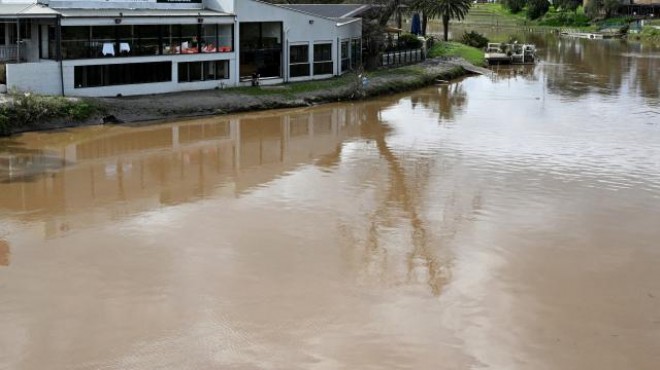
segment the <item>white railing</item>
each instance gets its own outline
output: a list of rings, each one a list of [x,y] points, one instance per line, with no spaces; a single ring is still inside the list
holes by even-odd
[[[18,50],[18,46],[16,45],[0,45],[0,61],[5,62],[17,61]],[[21,48],[21,51],[23,51],[23,48]]]

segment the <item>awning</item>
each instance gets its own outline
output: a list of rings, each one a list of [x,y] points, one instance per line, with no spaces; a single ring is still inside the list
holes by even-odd
[[[233,23],[235,18],[234,14],[227,13],[206,9],[95,9],[67,8],[58,10],[62,17],[62,25],[67,26],[108,25],[150,25],[173,24],[196,24],[200,23],[215,24],[226,24]]]
[[[59,13],[56,11],[46,6],[39,4],[0,4],[0,19],[4,20],[48,18],[56,18]]]
[[[70,8],[58,9],[63,18],[115,18],[119,17],[126,18],[141,17],[139,18],[150,17],[160,17],[164,18],[175,17],[193,17],[197,18],[220,17],[233,17],[233,14],[226,13],[205,9],[92,9]]]

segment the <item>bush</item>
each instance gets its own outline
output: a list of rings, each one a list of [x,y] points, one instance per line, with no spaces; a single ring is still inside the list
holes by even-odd
[[[598,17],[602,8],[603,5],[602,0],[592,0],[588,2],[584,8],[584,10],[586,14],[590,19],[594,19]]]
[[[398,40],[398,44],[400,48],[413,49],[417,49],[422,47],[423,43],[416,35],[412,34],[403,34],[399,36]]]
[[[513,13],[519,13],[524,7],[527,1],[523,0],[503,0],[503,5]]]
[[[68,119],[78,121],[84,120],[90,117],[100,109],[86,100],[73,100],[62,97],[44,96],[28,93],[11,92],[9,100],[0,106],[0,135],[9,135],[15,128],[30,127],[34,127],[45,121],[58,118]]]
[[[549,13],[545,15],[539,25],[557,27],[563,26],[578,27],[585,27],[589,26],[589,18],[584,14],[575,12],[560,12],[556,13]]]
[[[486,47],[489,41],[486,37],[479,33],[475,31],[466,32],[461,36],[460,43],[477,48],[482,48]]]
[[[538,19],[547,13],[550,7],[548,0],[529,0],[527,11],[527,17],[532,20]]]

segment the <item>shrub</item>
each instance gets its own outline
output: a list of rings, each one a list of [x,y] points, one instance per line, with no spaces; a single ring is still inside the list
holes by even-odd
[[[572,12],[560,12],[556,13],[549,13],[545,15],[539,25],[557,27],[563,26],[580,27],[585,27],[589,26],[589,19],[586,15],[582,13]]]
[[[45,121],[58,118],[71,119],[71,120],[80,121],[88,118],[100,110],[99,108],[85,100],[73,100],[61,97],[45,96],[37,95],[29,93],[21,93],[13,91],[9,94],[10,98],[7,102],[0,104],[0,135],[9,135],[14,129],[24,127],[33,127]]]
[[[475,31],[466,32],[461,36],[460,43],[477,48],[482,48],[486,47],[489,41],[486,37],[479,33]]]
[[[399,36],[398,43],[400,48],[415,49],[421,48],[423,44],[423,41],[419,40],[417,35],[411,34],[403,34]]]
[[[523,0],[503,0],[503,5],[510,10],[511,13],[519,13],[524,7],[527,1]]]
[[[529,0],[527,11],[527,17],[532,20],[538,19],[547,13],[549,9],[550,5],[548,0]]]

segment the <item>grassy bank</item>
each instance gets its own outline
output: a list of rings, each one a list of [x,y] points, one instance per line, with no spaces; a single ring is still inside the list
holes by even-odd
[[[430,57],[460,57],[477,66],[483,66],[486,64],[483,50],[455,42],[438,42],[430,49],[429,54]]]
[[[0,104],[0,135],[7,135],[17,131],[26,130],[38,129],[43,125],[59,120],[73,121],[82,122],[97,114],[101,113],[101,108],[91,100],[75,99],[51,96],[44,96],[27,93],[11,93],[6,96],[6,100]]]
[[[660,29],[651,26],[647,26],[642,29],[640,33],[634,36],[634,38],[644,42],[660,45]]]
[[[581,6],[575,11],[567,11],[559,10],[552,6],[547,13],[540,18],[535,20],[528,19],[526,9],[513,13],[501,4],[474,4],[465,20],[466,24],[486,25],[504,27],[542,27],[563,28],[580,29],[586,31],[595,31],[602,26],[596,23],[592,23]]]

